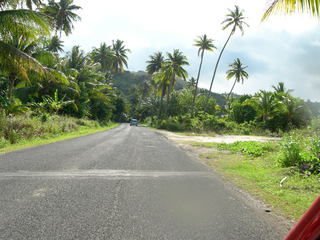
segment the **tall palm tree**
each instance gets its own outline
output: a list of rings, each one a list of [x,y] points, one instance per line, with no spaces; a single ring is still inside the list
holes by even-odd
[[[60,0],[59,2],[55,2],[55,0],[49,0],[48,5],[43,8],[44,13],[45,13],[52,18],[53,24],[55,28],[56,32],[60,32],[60,38],[63,31],[66,35],[69,35],[72,31],[74,27],[73,23],[74,21],[78,21],[82,18],[74,12],[81,9],[81,7],[73,4],[73,0]]]
[[[59,52],[63,52],[63,41],[58,38],[58,36],[53,36],[51,39],[50,38],[46,47],[47,50],[49,51],[57,54]]]
[[[213,43],[213,40],[208,38],[206,34],[205,34],[201,36],[195,41],[195,42],[194,46],[198,47],[198,56],[200,56],[200,63],[199,67],[196,81],[195,86],[194,94],[192,104],[192,113],[193,111],[196,97],[197,93],[199,80],[203,62],[204,52],[207,51],[215,51],[213,50],[217,48],[216,47]]]
[[[92,52],[91,53],[91,57],[94,62],[99,63],[100,63],[101,67],[101,71],[107,73],[105,72],[111,71],[111,70],[113,63],[115,54],[112,49],[110,45],[109,47],[106,43],[102,43],[99,48],[94,48]]]
[[[157,72],[161,69],[162,65],[164,62],[164,57],[162,53],[163,52],[157,52],[149,56],[150,60],[149,59],[146,63],[148,64],[146,68],[147,72],[152,75],[153,74]]]
[[[212,79],[208,93],[210,94],[212,87],[216,74],[219,63],[222,55],[231,37],[236,31],[238,28],[242,33],[243,36],[244,32],[244,25],[248,27],[250,26],[244,21],[245,17],[244,18],[243,10],[240,10],[239,6],[235,6],[235,10],[233,10],[233,11],[229,9],[229,14],[226,15],[226,19],[221,23],[224,24],[223,29],[224,30],[230,27],[231,27],[231,31],[220,53],[217,61],[215,67]]]
[[[227,100],[229,100],[229,98],[232,93],[236,83],[238,82],[242,82],[243,85],[243,83],[245,78],[248,78],[249,76],[247,72],[244,70],[248,67],[243,65],[239,58],[237,58],[233,63],[229,65],[230,67],[230,68],[227,72],[227,78],[228,80],[234,78],[235,80],[230,92],[228,95]]]
[[[127,69],[128,66],[128,62],[127,64],[128,57],[127,54],[130,53],[130,50],[125,47],[124,43],[125,42],[121,40],[117,40],[112,42],[112,49],[114,53],[113,66],[113,70],[116,72],[124,72],[124,65]]]
[[[158,95],[160,95],[160,102],[159,117],[161,118],[163,110],[163,100],[166,94],[167,96],[170,84],[171,76],[167,76],[169,75],[165,73],[167,72],[162,71],[163,69],[160,70],[153,75],[152,79],[155,84],[157,89],[158,89]]]
[[[313,16],[320,17],[320,0],[273,0],[269,7],[263,16],[263,20],[267,19],[271,14],[278,13],[278,12],[283,13],[304,12],[308,13]]]
[[[186,57],[180,50],[176,49],[175,49],[171,55],[171,53],[167,53],[167,58],[164,62],[162,67],[164,72],[165,72],[166,76],[170,76],[170,83],[168,91],[168,96],[169,96],[173,89],[177,77],[186,80],[187,76],[188,76],[187,71],[182,66],[189,65],[188,61]]]

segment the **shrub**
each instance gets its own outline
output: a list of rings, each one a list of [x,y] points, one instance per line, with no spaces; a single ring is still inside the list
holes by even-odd
[[[306,174],[320,174],[320,138],[316,137],[310,137],[306,138],[302,136],[292,135],[284,138],[281,144],[281,155],[279,159],[280,164],[284,167],[296,167],[302,172]]]
[[[301,154],[303,150],[302,145],[303,144],[301,140],[296,137],[292,136],[288,136],[283,139],[281,143],[281,151],[282,155],[279,159],[280,163],[283,167],[287,167],[296,166],[300,165],[300,164],[302,160],[302,156]]]
[[[58,135],[62,133],[66,133],[74,131],[82,127],[99,127],[99,123],[95,121],[84,119],[77,119],[75,118],[56,115],[52,115],[44,114],[39,117],[33,115],[28,113],[22,115],[10,116],[5,115],[0,113],[0,149],[8,144],[13,144],[18,142],[21,140],[25,140],[35,138],[45,138]]]
[[[218,148],[224,150],[230,150],[233,152],[239,152],[249,156],[258,157],[263,155],[268,152],[274,151],[276,147],[276,143],[265,142],[261,142],[247,141],[245,142],[237,142],[230,144],[218,144]]]

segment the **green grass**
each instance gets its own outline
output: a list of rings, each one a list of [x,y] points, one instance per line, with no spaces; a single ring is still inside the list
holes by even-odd
[[[0,154],[6,153],[14,151],[47,144],[65,140],[74,138],[91,134],[107,130],[115,127],[119,125],[120,124],[114,123],[111,124],[107,126],[82,126],[78,129],[71,132],[66,133],[62,133],[56,136],[52,136],[42,137],[30,139],[22,140],[15,144],[10,144],[3,146],[5,147],[0,148]]]
[[[239,144],[227,144],[223,145],[214,143],[192,143],[193,146],[201,146],[214,148],[214,152],[200,155],[210,167],[227,178],[237,186],[247,191],[257,197],[261,199],[267,204],[271,206],[274,211],[288,218],[296,220],[300,218],[320,193],[320,177],[315,175],[307,177],[297,173],[292,173],[289,168],[281,168],[277,163],[277,157],[278,153],[276,143],[259,143],[256,145],[250,142]],[[249,154],[244,150],[246,145],[254,145],[248,149],[253,149],[254,153],[259,152],[259,154]],[[280,187],[280,182],[285,176],[289,179]],[[264,149],[263,153],[260,155],[260,149]]]
[[[234,143],[229,144],[223,143],[191,143],[191,145],[195,146],[199,146],[212,148],[212,147],[216,148],[220,150],[229,150],[234,153],[242,153],[246,155],[251,156],[257,157],[262,156],[267,153],[272,151],[276,151],[279,149],[279,145],[277,143],[271,142],[263,142],[247,141],[243,142],[239,141]]]

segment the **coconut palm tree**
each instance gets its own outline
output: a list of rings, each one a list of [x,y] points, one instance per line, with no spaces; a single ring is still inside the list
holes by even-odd
[[[55,0],[49,0],[48,5],[43,8],[44,13],[51,17],[57,34],[57,32],[60,32],[60,38],[63,31],[66,35],[69,35],[72,31],[74,27],[73,23],[74,21],[78,21],[82,18],[74,12],[77,11],[81,9],[81,7],[73,4],[73,0],[60,0],[59,2],[55,2]]]
[[[192,113],[193,111],[196,97],[197,93],[199,80],[203,62],[204,52],[207,51],[215,51],[213,50],[217,48],[216,47],[213,43],[213,40],[208,38],[206,34],[205,34],[197,38],[195,41],[195,42],[194,46],[198,47],[198,56],[200,56],[200,63],[196,80],[194,93],[192,105]]]
[[[276,93],[283,94],[289,94],[294,90],[288,89],[287,90],[284,84],[284,82],[279,82],[276,86],[272,86],[272,87],[275,91]]]
[[[263,20],[267,19],[270,15],[277,13],[286,13],[301,12],[305,12],[313,16],[320,17],[320,0],[273,0],[269,7],[263,16]]]
[[[90,55],[91,55],[92,60],[97,63],[100,63],[101,67],[101,71],[107,73],[105,72],[111,71],[111,70],[113,63],[115,54],[112,49],[110,45],[109,47],[106,43],[102,43],[99,48],[93,48],[93,50]]]
[[[265,90],[260,90],[260,91],[256,96],[255,98],[257,111],[264,123],[270,119],[270,117],[277,113],[280,107],[280,103],[273,92],[263,91]]]
[[[226,72],[227,74],[227,79],[229,80],[233,78],[235,79],[234,83],[229,94],[228,95],[227,100],[229,100],[229,98],[232,93],[236,83],[238,82],[242,82],[243,85],[243,83],[245,78],[248,78],[249,76],[247,72],[244,70],[248,67],[243,65],[239,58],[237,58],[233,63],[229,65],[230,67],[230,69]]]
[[[162,115],[163,109],[163,100],[166,95],[168,95],[168,92],[170,84],[171,76],[167,74],[164,71],[160,70],[161,71],[157,71],[152,77],[153,82],[155,83],[156,87],[158,90],[158,95],[160,95],[160,102],[159,117],[163,116]]]
[[[148,64],[146,68],[147,72],[152,75],[153,74],[157,72],[161,69],[162,65],[164,62],[164,57],[162,53],[163,52],[157,52],[149,56],[150,60],[149,59],[146,63]]]
[[[31,10],[33,9],[33,5],[34,5],[38,8],[39,7],[43,4],[43,1],[41,0],[21,0],[21,2],[26,4],[27,7]]]
[[[244,26],[250,27],[249,26],[244,20],[245,18],[242,10],[237,6],[235,6],[235,10],[233,10],[233,11],[229,9],[229,14],[226,15],[226,19],[221,23],[224,24],[223,29],[224,30],[230,27],[231,27],[231,31],[227,40],[222,48],[217,61],[215,67],[208,94],[209,92],[209,95],[212,89],[213,82],[214,82],[218,66],[222,55],[231,37],[236,31],[238,28],[242,33],[243,36],[244,32]]]
[[[66,68],[69,69],[75,69],[79,71],[80,70],[84,67],[86,63],[87,57],[84,51],[80,49],[80,46],[74,46],[71,51],[72,52],[68,52],[66,58]]]
[[[51,39],[50,38],[46,47],[47,50],[53,53],[57,53],[56,54],[60,52],[63,52],[63,41],[58,38],[60,37],[56,36],[53,36]]]
[[[175,49],[171,55],[171,53],[167,53],[167,58],[164,62],[162,67],[164,72],[166,76],[170,76],[170,83],[167,96],[168,95],[169,96],[173,89],[177,77],[186,80],[187,76],[188,76],[187,71],[182,66],[189,65],[188,61],[186,57],[180,50],[176,49]]]
[[[124,65],[127,69],[128,66],[128,62],[127,64],[128,57],[127,54],[130,53],[130,50],[125,48],[124,41],[120,40],[117,40],[112,42],[112,50],[114,53],[113,63],[113,67],[112,67],[114,72],[124,72]]]
[[[40,36],[49,35],[49,25],[44,16],[38,12],[24,9],[10,9],[3,10],[4,8],[0,12],[0,71],[4,74],[8,76],[9,84],[9,89],[8,94],[11,99],[13,96],[13,91],[17,78],[28,80],[28,74],[31,70],[41,75],[44,75],[46,71],[44,67],[35,59],[31,57],[28,53],[24,52],[22,48],[19,48],[18,40],[31,39],[35,39]],[[14,36],[20,36],[17,38]]]

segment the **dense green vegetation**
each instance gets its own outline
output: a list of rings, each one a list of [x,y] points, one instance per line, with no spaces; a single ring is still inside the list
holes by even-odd
[[[240,81],[243,85],[246,79],[250,77],[250,66],[246,66],[239,58],[235,58],[234,62],[230,63],[229,68],[226,73],[226,79],[234,81],[232,88],[228,94],[216,94],[204,89],[198,89],[198,85],[201,80],[201,70],[205,51],[211,51],[215,50],[214,40],[205,35],[196,39],[194,44],[198,49],[198,54],[200,61],[198,72],[196,78],[191,77],[187,80],[188,76],[185,67],[189,63],[185,55],[177,49],[170,53],[155,52],[147,61],[146,70],[149,76],[142,72],[134,73],[128,73],[116,76],[116,85],[124,92],[131,107],[129,115],[147,123],[153,127],[176,131],[193,131],[197,132],[210,131],[222,133],[280,135],[293,129],[306,128],[312,119],[318,117],[320,108],[318,103],[307,102],[293,96],[291,90],[287,90],[282,82],[273,87],[273,91],[260,90],[257,94],[240,96],[232,94],[234,89]],[[231,38],[238,30],[244,34],[244,26],[248,26],[244,21],[245,17],[242,10],[236,5],[234,10],[230,10],[223,22],[223,29],[231,29],[229,37],[221,50],[215,67],[210,89],[211,89],[220,60],[227,45]],[[176,86],[178,81],[185,81],[183,85]],[[128,88],[128,82],[132,82],[132,87]]]
[[[111,121],[117,121],[126,120],[126,103],[120,92],[113,87],[113,75],[124,71],[128,59],[127,55],[129,51],[121,40],[114,41],[109,45],[104,43],[87,53],[82,50],[80,46],[74,46],[69,52],[63,53],[63,42],[60,36],[71,34],[74,27],[73,22],[81,20],[76,11],[81,8],[74,4],[73,0],[25,1],[20,0],[12,1],[7,0],[0,3],[0,20],[1,24],[0,37],[0,107],[1,123],[0,138],[2,143],[14,143],[22,139],[28,139],[48,134],[57,134],[61,132],[70,132],[59,128],[65,128],[63,124],[54,126],[53,121],[64,117],[66,123],[72,122],[71,126],[75,122],[74,118],[95,120],[100,122],[95,125],[107,124]]]
[[[55,115],[51,116],[46,116],[44,120],[44,115],[40,116],[32,116],[30,112],[20,115],[11,115],[9,118],[4,115],[0,115],[0,153],[6,152],[39,145],[67,139],[101,131],[117,126],[115,123],[109,122],[100,123],[97,121],[86,119],[82,119],[66,116]]]

